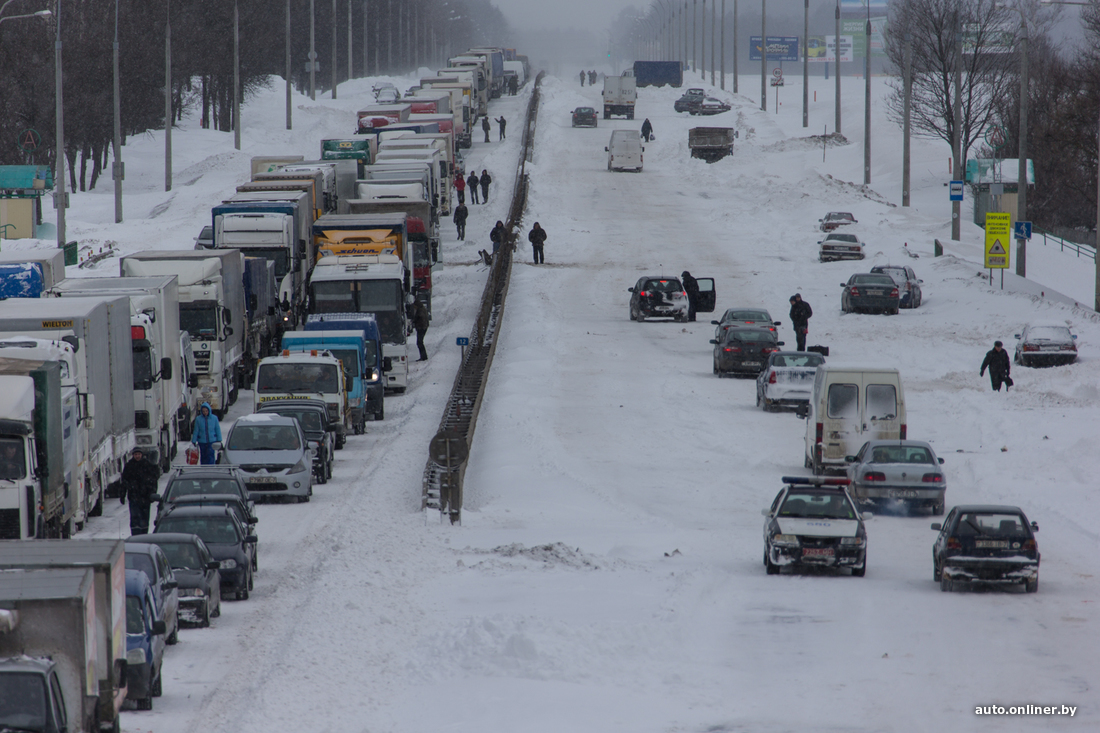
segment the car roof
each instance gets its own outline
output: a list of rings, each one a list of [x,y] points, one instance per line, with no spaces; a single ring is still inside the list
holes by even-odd
[[[299,422],[294,418],[277,414],[265,413],[253,413],[239,418],[234,425],[234,428],[241,425],[263,425],[268,424],[297,426]]]
[[[175,497],[171,503],[172,506],[187,504],[193,505],[208,502],[212,505],[228,503],[235,503],[244,506],[245,500],[240,494],[216,493],[202,493],[198,494],[186,494],[181,496]]]
[[[124,545],[124,549],[126,553],[154,555],[162,551],[152,543],[139,542],[135,541],[131,538],[126,539]]]
[[[275,400],[264,403],[257,407],[256,414],[263,412],[277,412],[279,407],[289,407],[297,410],[304,409],[312,409],[321,412],[327,413],[327,403],[319,399],[296,399],[292,400]]]
[[[825,357],[817,352],[804,351],[786,350],[772,352],[771,356],[795,356],[793,355],[802,356],[811,355],[823,358]]]
[[[1055,328],[1070,329],[1070,326],[1063,322],[1051,321],[1035,321],[1037,322],[1032,322],[1025,325],[1025,329],[1040,328]]]
[[[174,466],[172,472],[169,476],[169,480],[186,476],[188,478],[201,478],[205,476],[224,478],[225,476],[239,477],[239,468],[227,465],[207,465],[189,466]]]
[[[216,517],[223,516],[236,517],[231,509],[223,505],[214,505],[196,506],[184,504],[173,504],[163,514],[158,517],[158,521],[161,519],[170,515],[191,516],[211,516]]]
[[[195,534],[171,532],[164,533],[156,533],[140,535],[134,535],[127,539],[127,543],[157,545],[164,543],[184,543],[197,544],[202,543],[201,537]]]
[[[658,280],[679,281],[679,277],[675,276],[651,275],[640,277],[639,281]]]
[[[142,596],[144,591],[152,587],[147,574],[142,570],[130,569],[126,569],[125,576],[126,596]]]
[[[876,265],[871,268],[871,273],[882,271],[888,269],[906,270],[908,266],[902,265],[883,264],[881,265]]]
[[[977,504],[973,505],[958,505],[952,509],[962,513],[1015,513],[1023,515],[1024,513],[1020,507],[1008,505],[988,505]]]

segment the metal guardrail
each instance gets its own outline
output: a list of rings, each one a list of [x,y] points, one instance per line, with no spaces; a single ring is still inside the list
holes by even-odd
[[[494,256],[475,323],[439,426],[439,433],[464,442],[466,451],[459,451],[462,458],[449,465],[439,461],[441,450],[433,457],[431,449],[423,474],[422,509],[436,508],[454,523],[460,522],[463,495],[462,488],[466,464],[465,458],[471,443],[484,393],[485,382],[493,359],[510,279],[513,250],[526,203],[528,181],[525,166],[531,160],[543,72],[537,75],[527,110],[520,158],[506,226],[508,235]],[[446,456],[454,455],[450,450]]]
[[[1085,244],[1081,244],[1064,239],[1048,231],[1033,227],[1033,241],[1035,238],[1035,234],[1042,234],[1042,244],[1046,246],[1053,242],[1058,245],[1061,251],[1069,250],[1076,253],[1078,257],[1087,257],[1095,262],[1096,258],[1096,248]]]

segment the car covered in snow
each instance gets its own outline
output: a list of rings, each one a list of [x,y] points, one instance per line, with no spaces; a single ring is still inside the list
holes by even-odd
[[[732,110],[732,105],[722,100],[712,97],[705,97],[694,113],[700,115],[716,115]]]
[[[791,351],[778,351],[770,354],[761,372],[757,378],[757,405],[768,411],[808,404],[812,391],[817,368],[826,362],[820,353]]]
[[[864,260],[864,245],[856,234],[833,232],[818,242],[819,248],[819,258],[821,262],[844,260]]]
[[[982,505],[961,505],[952,508],[942,524],[934,522],[930,528],[940,531],[933,545],[933,576],[943,591],[950,591],[959,583],[1023,584],[1028,593],[1037,592],[1040,557],[1034,533],[1038,531],[1038,524],[1029,521],[1021,509],[1014,506]]]
[[[841,310],[845,313],[857,312],[897,314],[900,304],[900,291],[894,280],[888,274],[864,273],[856,273],[851,276],[847,282],[839,284],[844,288],[841,297]]]
[[[704,89],[700,88],[689,88],[674,104],[674,110],[677,112],[688,112],[696,115],[700,107],[707,96]]]
[[[767,310],[759,307],[734,307],[726,310],[720,319],[710,321],[715,327],[715,339],[720,338],[723,331],[728,327],[745,325],[777,332],[776,327],[782,324],[778,321],[774,321]]]
[[[763,509],[764,564],[768,575],[779,574],[783,566],[849,568],[853,576],[862,577],[866,571],[867,536],[864,521],[871,518],[871,513],[860,513],[846,488],[847,479],[812,477],[783,477],[784,486],[777,495],[769,508]]]
[[[911,510],[917,508],[930,508],[934,515],[943,515],[945,506],[946,478],[942,467],[943,459],[937,457],[929,443],[911,440],[872,440],[865,443],[856,455],[845,457],[848,465],[846,470],[852,496],[860,506],[875,504],[900,504]]]
[[[1024,327],[1023,332],[1015,335],[1017,342],[1014,355],[1014,363],[1024,366],[1048,366],[1069,364],[1075,362],[1077,358],[1076,336],[1066,324],[1049,323],[1047,324],[1030,324]]]
[[[576,107],[572,113],[572,127],[598,127],[598,116],[596,110],[591,107]]]
[[[923,297],[920,285],[924,282],[917,277],[912,268],[908,266],[884,265],[876,265],[871,268],[871,273],[879,273],[889,275],[897,285],[900,297],[899,308],[912,309],[919,307],[922,302]]]
[[[631,294],[629,312],[630,320],[643,321],[647,318],[671,318],[677,321],[686,321],[689,308],[688,296],[680,280],[674,277],[647,276],[639,279],[635,286],[628,289]]]
[[[857,222],[853,214],[846,212],[828,212],[824,218],[819,220],[819,226],[820,230],[827,233],[833,231],[839,227]]]
[[[778,351],[783,342],[777,340],[777,334],[764,328],[742,326],[726,328],[720,338],[709,340],[714,345],[713,354],[713,373],[721,377],[729,374],[756,375],[762,370],[771,353]]]

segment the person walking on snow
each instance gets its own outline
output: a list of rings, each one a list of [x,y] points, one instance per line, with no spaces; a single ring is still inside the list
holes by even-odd
[[[1006,350],[1004,350],[1002,342],[998,340],[994,344],[994,348],[987,352],[980,369],[980,376],[984,376],[986,369],[990,372],[992,390],[999,392],[1002,384],[1004,382],[1006,394],[1014,383],[1010,376],[1011,364]]]
[[[813,314],[812,309],[809,304],[802,300],[801,295],[796,293],[790,297],[791,308],[789,314],[796,337],[797,351],[805,351],[806,339],[808,331],[808,320]]]
[[[687,271],[682,271],[682,284],[688,297],[689,308],[687,318],[688,321],[695,321],[698,301],[698,296],[699,290],[697,280]]]
[[[429,326],[430,320],[428,311],[422,300],[416,298],[413,305],[413,314],[412,319],[416,334],[417,346],[419,350],[419,357],[418,361],[427,361],[428,357],[424,343],[424,336]]]
[[[580,77],[581,88],[582,86],[583,88],[587,74],[586,71],[582,70],[579,75]]]
[[[494,119],[498,123],[499,129],[499,140],[501,141],[505,140],[506,120],[503,116]]]
[[[495,225],[490,234],[490,239],[493,245],[493,253],[496,253],[504,243],[507,233],[506,228],[502,221],[498,220]]]
[[[653,130],[650,120],[646,118],[643,123],[641,127],[641,135],[646,142],[650,142]]]
[[[490,138],[489,136],[491,128],[490,123],[486,115],[485,117],[482,118],[482,128],[485,136],[484,143],[490,143]]]
[[[120,503],[125,504],[129,498],[130,527],[131,535],[139,535],[148,533],[152,496],[156,493],[159,474],[158,467],[144,459],[142,448],[134,448],[131,459],[125,465],[121,477]]]
[[[460,202],[455,209],[453,216],[453,220],[457,229],[457,237],[459,241],[464,241],[466,221],[468,217],[468,209],[464,203]]]
[[[593,70],[589,72],[589,80],[590,86],[594,86],[596,82],[597,78],[597,71]]]
[[[209,402],[204,402],[200,408],[200,414],[195,419],[192,432],[192,443],[196,444],[200,451],[200,465],[211,465],[216,463],[213,444],[223,440],[218,417],[212,414]]]
[[[489,185],[492,181],[492,179],[485,168],[483,170],[479,180],[481,188],[482,202],[487,203]]]
[[[545,230],[541,228],[539,223],[535,222],[529,233],[528,238],[533,248],[533,252],[534,264],[540,264],[544,263],[544,246],[547,236]]]
[[[479,179],[475,171],[471,171],[470,175],[466,180],[466,184],[467,188],[470,192],[471,199],[471,203],[475,204],[479,204],[478,193]]]
[[[465,194],[466,182],[461,173],[462,172],[457,172],[454,182],[454,186],[457,192],[458,201],[460,205],[465,203]]]

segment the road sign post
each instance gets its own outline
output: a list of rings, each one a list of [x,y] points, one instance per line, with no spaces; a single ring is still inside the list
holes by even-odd
[[[964,181],[954,180],[950,182],[949,191],[949,197],[950,201],[963,201],[964,197]]]
[[[1014,238],[1019,239],[1030,240],[1032,237],[1032,222],[1026,221],[1018,221],[1014,223]]]
[[[456,344],[461,347],[461,355],[462,361],[464,364],[466,353],[466,348],[469,344],[469,337],[456,337]]]

